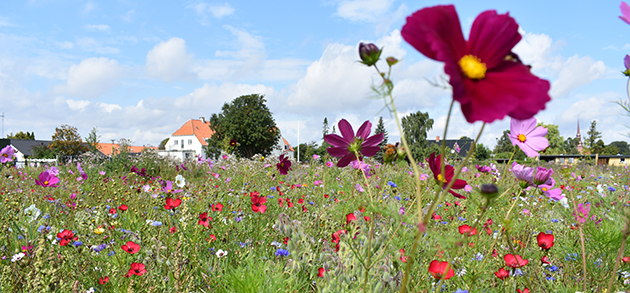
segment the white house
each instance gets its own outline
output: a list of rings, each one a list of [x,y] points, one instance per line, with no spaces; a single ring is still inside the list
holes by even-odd
[[[198,155],[207,158],[202,148],[207,145],[207,139],[211,138],[212,134],[214,133],[210,128],[210,124],[203,116],[198,119],[191,119],[183,124],[184,125],[174,132],[165,145],[165,150],[158,151],[159,154],[163,156],[169,156],[180,160],[193,159]],[[292,158],[294,151],[290,144],[281,136],[272,152],[272,156],[278,156],[283,153]]]

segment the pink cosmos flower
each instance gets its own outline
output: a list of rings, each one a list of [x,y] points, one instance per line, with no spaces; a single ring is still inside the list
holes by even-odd
[[[0,150],[0,163],[4,164],[10,161],[15,157],[14,154],[14,149],[9,145],[6,146]]]
[[[630,6],[626,3],[622,1],[620,5],[620,9],[622,14],[622,16],[619,16],[619,18],[628,24],[630,24]]]
[[[36,184],[45,187],[56,187],[59,182],[59,178],[49,173],[49,172],[45,171],[41,172],[38,178],[38,180],[35,180]]]
[[[473,22],[468,42],[464,38],[458,16],[454,5],[441,5],[422,9],[409,16],[401,32],[402,37],[417,50],[431,59],[445,63],[444,71],[450,76],[449,82],[452,87],[453,99],[460,102],[462,111],[468,122],[482,121],[489,122],[503,118],[507,115],[516,119],[529,119],[541,110],[545,108],[545,104],[551,100],[549,95],[550,83],[533,75],[529,67],[521,63],[517,55],[510,51],[522,38],[518,31],[518,23],[508,14],[497,14],[495,10],[484,11]]]
[[[552,182],[553,178],[550,176],[553,175],[553,169],[551,168],[548,169],[543,167],[538,166],[534,175],[533,179],[533,183],[536,185],[549,185],[549,184],[553,185]]]
[[[545,149],[550,145],[546,137],[548,130],[542,126],[536,127],[537,122],[536,118],[531,118],[526,120],[522,120],[512,119],[511,122],[509,137],[513,145],[518,145],[525,153],[528,157],[535,157],[540,154],[537,153]]]
[[[533,185],[533,175],[534,171],[533,168],[518,164],[517,162],[513,162],[512,167],[512,171],[514,175],[519,181],[520,186],[523,188]]]
[[[578,209],[579,213],[577,216],[574,212],[575,219],[580,223],[585,223],[588,218],[590,211],[590,205],[589,203],[585,204],[582,203],[578,204]]]
[[[542,191],[544,195],[551,199],[558,201],[562,200],[565,196],[562,195],[562,190],[559,188],[552,189],[555,185],[555,181],[554,179],[550,177],[549,183],[538,185],[538,188]]]
[[[355,135],[353,128],[347,120],[343,119],[338,123],[340,133],[343,135],[329,134],[324,137],[325,141],[333,146],[327,149],[327,152],[334,157],[342,157],[337,164],[338,167],[345,167],[353,161],[362,159],[357,157],[358,153],[366,157],[374,156],[380,149],[378,145],[383,139],[383,133],[376,134],[370,137],[371,129],[372,124],[368,121],[364,122]]]

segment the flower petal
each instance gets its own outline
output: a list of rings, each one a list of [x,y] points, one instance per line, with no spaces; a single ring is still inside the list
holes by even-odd
[[[519,146],[528,157],[535,157],[539,156],[539,153],[535,150],[531,148],[528,144],[519,142],[517,145]]]
[[[337,167],[344,167],[348,165],[353,161],[357,159],[356,158],[355,154],[348,152],[342,159],[341,158],[337,164]]]
[[[526,142],[525,142],[529,147],[538,152],[542,151],[548,147],[549,145],[547,138],[543,137],[530,137],[532,138],[528,138]]]
[[[342,157],[351,152],[346,148],[348,147],[330,147],[332,148],[328,148],[327,150],[330,155],[334,157]]]
[[[344,140],[349,144],[353,142],[355,138],[355,135],[351,125],[350,124],[347,120],[343,119],[338,123],[340,133],[342,134]]]
[[[380,149],[379,147],[375,146],[372,146],[368,147],[363,147],[360,152],[363,156],[367,157],[371,157],[375,155]]]
[[[362,144],[362,146],[367,147],[372,146],[376,146],[382,142],[383,140],[384,135],[383,133],[379,133],[372,136],[365,140]]]
[[[357,132],[356,135],[358,137],[365,140],[366,139],[367,139],[371,132],[372,123],[368,120],[366,120],[360,127]]]
[[[324,135],[324,140],[330,144],[331,145],[337,147],[347,147],[349,144],[345,139],[336,134],[329,134],[325,136]]]
[[[500,64],[513,48],[522,38],[518,31],[518,25],[514,19],[510,17],[508,13],[499,15],[494,9],[480,13],[473,23],[468,42],[468,51],[473,55],[479,58],[485,63],[487,68],[491,69]]]
[[[466,197],[458,193],[453,191],[454,190],[449,190],[449,194],[450,193],[457,198],[464,199],[466,199]]]

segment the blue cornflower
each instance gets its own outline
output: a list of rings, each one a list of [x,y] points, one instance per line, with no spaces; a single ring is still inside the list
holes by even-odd
[[[275,197],[273,195],[268,195],[267,197],[272,199]]]
[[[611,186],[607,188],[609,189],[609,191],[613,192],[617,190],[613,187]]]
[[[23,236],[18,234],[18,238],[17,236],[18,240],[24,239],[24,237]]]
[[[463,290],[458,288],[454,293],[469,293],[469,291],[467,290]]]
[[[401,197],[397,196],[394,197],[394,198],[399,201],[401,200]]]
[[[443,221],[440,223],[445,225],[449,223],[446,221]]]
[[[397,186],[397,184],[393,183],[395,182],[389,181],[388,184],[389,185],[393,188],[396,188]]]
[[[551,222],[557,223],[560,221],[557,219],[551,219]]]
[[[245,247],[247,244],[247,242],[240,242],[239,240],[239,244],[241,248]]]
[[[150,224],[153,226],[162,226],[162,222],[158,221],[154,221]]]
[[[551,276],[552,275],[547,275],[546,278],[548,281],[555,281],[555,277]]]
[[[107,246],[106,244],[102,244],[92,249],[96,252],[99,252],[106,248]]]
[[[110,251],[108,254],[108,256],[111,256],[115,255],[115,251]]]
[[[547,271],[548,270],[551,272],[556,272],[558,269],[558,267],[554,265],[553,266],[547,267]]]
[[[460,217],[457,218],[461,221],[466,221],[466,218]]]
[[[277,256],[287,256],[289,255],[289,251],[285,249],[277,249],[276,253],[274,254]]]
[[[75,248],[76,246],[80,246],[84,243],[81,241],[75,241],[74,244]]]

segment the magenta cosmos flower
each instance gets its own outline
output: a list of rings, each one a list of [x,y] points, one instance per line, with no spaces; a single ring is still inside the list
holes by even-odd
[[[493,10],[482,12],[473,22],[468,42],[464,38],[458,16],[453,5],[427,7],[416,12],[407,18],[407,23],[402,27],[401,35],[410,45],[429,58],[438,61],[445,62],[445,73],[449,75],[453,93],[453,99],[460,103],[462,111],[468,122],[482,121],[489,122],[509,116],[518,119],[529,119],[545,107],[546,103],[551,99],[549,95],[550,83],[533,75],[529,67],[521,63],[517,55],[510,51],[521,39],[516,21],[507,14],[498,14]]]
[[[292,170],[291,165],[291,163],[287,157],[283,154],[279,156],[279,163],[277,163],[277,168],[280,174],[285,175],[287,175],[289,170]]]
[[[444,177],[441,173],[442,164],[444,164],[444,160],[442,158],[440,154],[435,158],[435,153],[431,153],[428,160],[429,166],[431,170],[438,185],[439,185],[444,189],[453,180],[455,180],[449,192],[454,196],[458,198],[465,199],[466,197],[452,190],[464,189],[467,184],[466,180],[458,179],[454,179],[454,167],[450,165],[446,165],[445,168]]]
[[[39,180],[35,180],[36,184],[45,187],[56,187],[59,182],[59,178],[52,174],[48,172],[44,171],[45,172],[40,173],[38,179]]]
[[[545,149],[550,145],[546,137],[548,130],[542,126],[536,127],[537,120],[534,117],[526,120],[522,120],[512,119],[511,121],[509,137],[513,145],[518,145],[528,157],[535,157],[539,155],[539,152]]]
[[[619,18],[628,24],[630,24],[630,7],[627,3],[623,2],[621,2],[620,7],[620,11],[621,9],[622,16],[619,16]]]
[[[4,164],[14,159],[14,152],[13,148],[9,145],[7,145],[1,150],[0,151],[0,163]]]
[[[363,156],[367,157],[374,156],[379,150],[378,144],[383,140],[383,134],[381,133],[368,137],[370,134],[372,125],[369,121],[365,121],[361,127],[357,130],[356,137],[352,127],[348,121],[343,118],[338,124],[340,132],[342,136],[335,134],[329,134],[324,137],[325,141],[333,146],[327,149],[327,152],[334,157],[342,157],[337,164],[338,167],[344,167],[354,160],[362,160],[355,153],[359,153]]]

